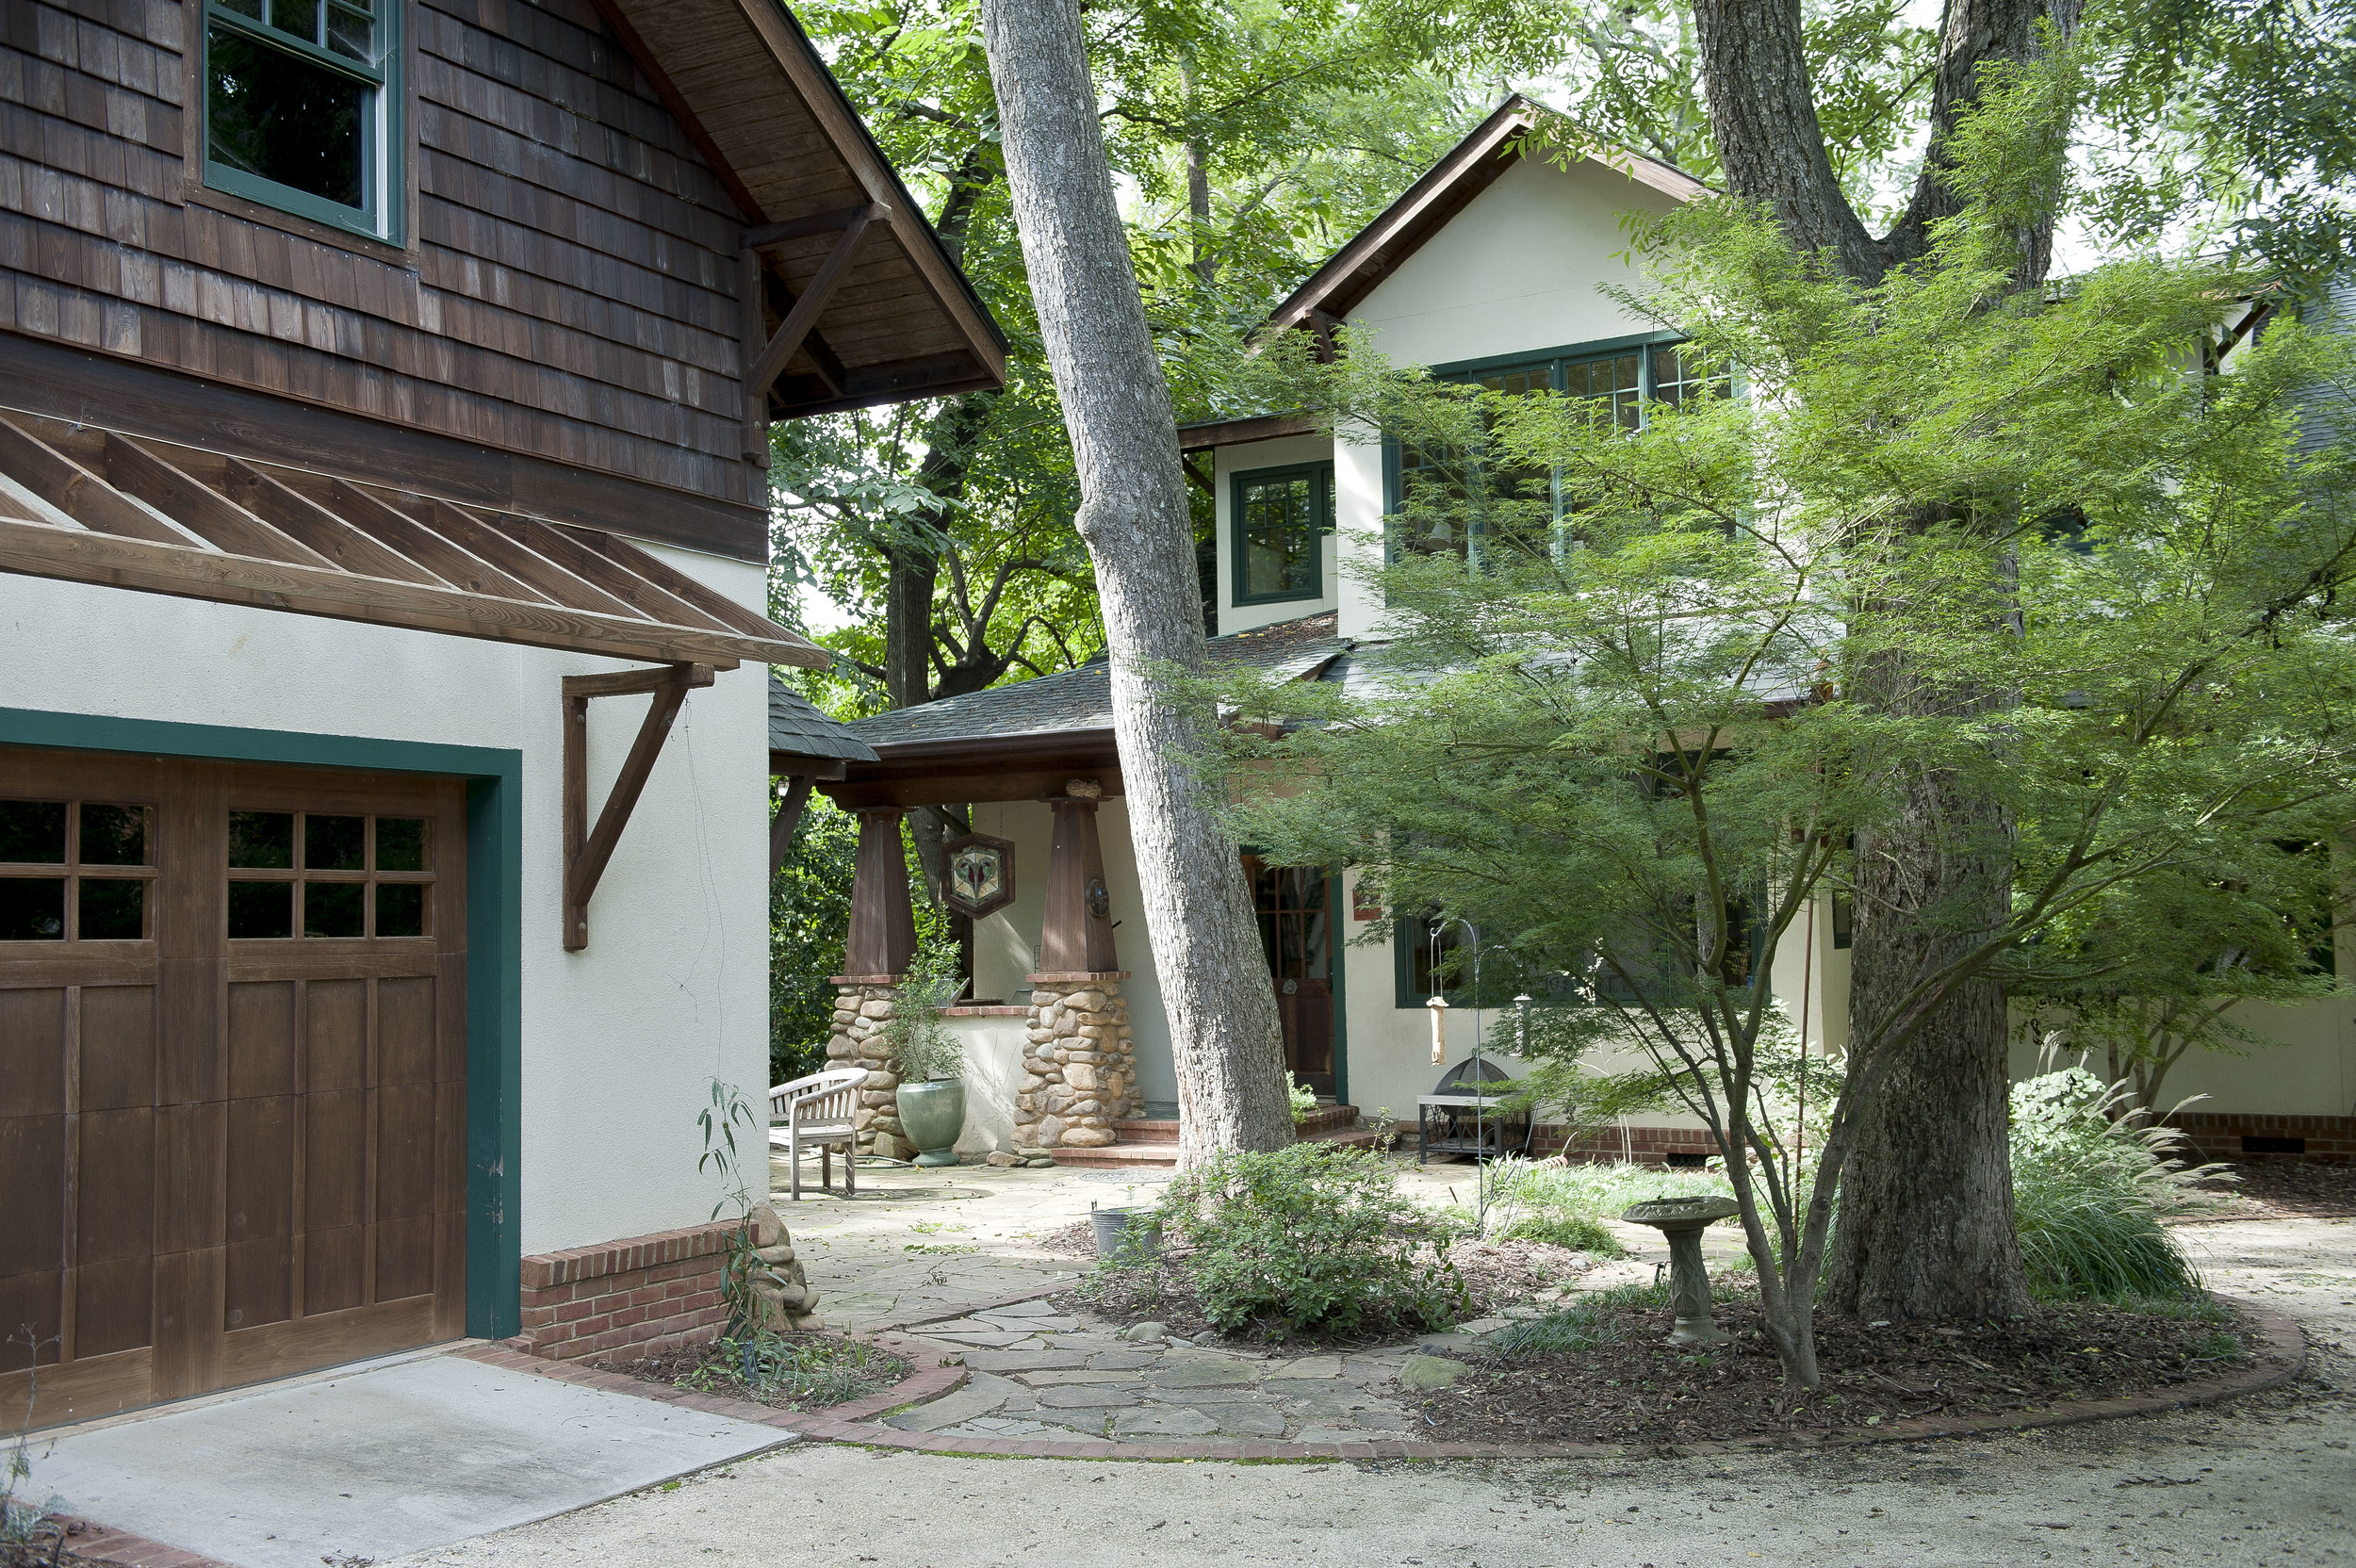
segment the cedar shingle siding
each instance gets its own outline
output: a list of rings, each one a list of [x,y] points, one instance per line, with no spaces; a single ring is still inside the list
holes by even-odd
[[[403,126],[417,189],[410,269],[386,246],[326,243],[182,198],[189,181],[187,141],[202,134],[183,55],[200,37],[195,0],[0,0],[0,328],[722,499],[742,499],[744,482],[735,453],[738,211],[681,128],[583,0],[427,0],[411,10]]]

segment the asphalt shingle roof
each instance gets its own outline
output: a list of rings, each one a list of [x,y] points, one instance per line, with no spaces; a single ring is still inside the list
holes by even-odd
[[[785,686],[773,671],[768,683],[769,726],[769,750],[816,758],[866,761],[877,760],[875,752],[848,727]]]
[[[1112,729],[1109,666],[1101,656],[1074,669],[876,715],[849,727],[849,733],[875,747]],[[1296,679],[1316,673],[1354,645],[1336,634],[1336,615],[1331,612],[1209,640],[1205,652],[1213,666],[1254,668]]]

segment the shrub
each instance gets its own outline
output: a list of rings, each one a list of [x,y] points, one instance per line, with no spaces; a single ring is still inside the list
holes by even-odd
[[[2161,1219],[2201,1202],[2188,1186],[2206,1171],[2187,1171],[2168,1155],[2182,1135],[2112,1117],[2127,1088],[2104,1084],[2084,1069],[2070,1068],[2021,1082],[2012,1087],[2010,1145],[2016,1227],[2033,1291],[2048,1298],[2185,1298],[2201,1290],[2198,1273]]]
[[[1380,1159],[1317,1143],[1268,1152],[1224,1152],[1170,1184],[1157,1211],[1169,1241],[1188,1250],[1186,1266],[1203,1314],[1223,1333],[1259,1326],[1276,1334],[1314,1331],[1344,1333],[1395,1325],[1447,1329],[1469,1304],[1468,1293],[1447,1256],[1449,1228],[1399,1192],[1395,1173]]]
[[[1288,1070],[1286,1077],[1289,1106],[1293,1123],[1299,1127],[1317,1107],[1317,1100],[1314,1089],[1298,1082]]]
[[[1524,1215],[1516,1218],[1501,1233],[1501,1239],[1537,1241],[1609,1258],[1622,1256],[1624,1250],[1618,1240],[1601,1219],[1584,1214],[1551,1214],[1542,1212]]]

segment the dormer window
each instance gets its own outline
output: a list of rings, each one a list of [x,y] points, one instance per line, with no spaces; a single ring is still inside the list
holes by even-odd
[[[205,182],[209,188],[394,244],[401,244],[398,156],[398,0],[206,0],[204,48]]]
[[[1333,465],[1314,464],[1241,473],[1233,477],[1234,603],[1240,605],[1321,598],[1323,592],[1322,539],[1332,529]]]

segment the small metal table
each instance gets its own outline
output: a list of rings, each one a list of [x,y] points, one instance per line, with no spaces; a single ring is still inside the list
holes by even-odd
[[[1431,1153],[1464,1153],[1484,1161],[1511,1152],[1527,1156],[1532,1134],[1532,1119],[1528,1109],[1508,1109],[1500,1096],[1471,1094],[1434,1094],[1418,1097],[1418,1164],[1424,1164]]]

